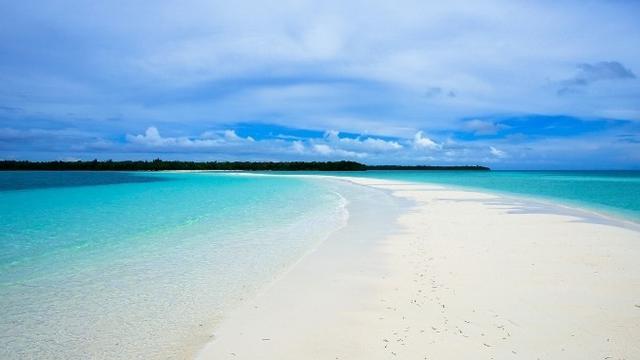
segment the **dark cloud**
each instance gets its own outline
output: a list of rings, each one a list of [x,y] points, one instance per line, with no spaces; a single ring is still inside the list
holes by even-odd
[[[438,96],[442,94],[443,92],[442,88],[438,87],[431,87],[427,89],[425,93],[425,97],[429,98]]]
[[[627,133],[637,130],[637,126],[633,121],[609,119],[590,119],[559,115],[548,115],[531,114],[527,115],[486,117],[467,120],[463,123],[458,131],[454,132],[455,138],[468,141],[480,139],[508,139],[512,144],[523,140],[536,138],[569,137],[612,131],[623,131]]]
[[[464,128],[472,133],[477,136],[488,135],[496,135],[499,131],[510,128],[509,126],[496,122],[492,121],[477,119],[471,119],[473,120],[465,121]]]
[[[640,137],[636,134],[619,134],[621,135],[617,135],[617,137],[618,141],[627,143],[640,144]]]
[[[579,80],[587,82],[610,79],[621,79],[636,78],[635,74],[629,69],[624,66],[621,63],[614,61],[608,62],[601,62],[593,64],[580,64],[578,67],[581,72]]]
[[[49,129],[33,128],[23,129],[3,127],[0,130],[0,151],[42,151],[57,152],[70,149],[77,151],[85,151],[89,146],[96,149],[106,149],[106,147],[100,147],[99,144],[103,143],[107,140],[102,139],[93,133],[72,128],[58,129]]]
[[[19,113],[23,113],[24,111],[24,109],[16,107],[4,106],[0,106],[0,112],[7,113],[13,113],[11,114]]]
[[[433,98],[442,96],[451,97],[456,97],[457,95],[455,91],[451,89],[445,89],[441,87],[429,87],[425,92],[424,96],[427,98]]]
[[[585,63],[577,65],[578,70],[577,74],[572,78],[565,80],[561,82],[562,87],[558,90],[558,94],[562,95],[577,91],[579,88],[587,86],[595,82],[605,80],[614,80],[635,79],[636,75],[628,68],[616,61],[604,61],[591,64]]]

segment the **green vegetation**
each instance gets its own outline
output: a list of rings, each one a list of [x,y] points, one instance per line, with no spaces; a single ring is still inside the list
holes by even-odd
[[[409,165],[405,166],[401,165],[366,165],[367,170],[484,170],[482,171],[490,170],[490,168],[482,166],[476,165],[454,166],[440,166],[418,165]]]
[[[354,171],[377,170],[489,170],[489,168],[480,166],[400,166],[394,165],[370,166],[353,161],[313,162],[201,162],[179,161],[166,161],[158,159],[151,161],[100,161],[96,160],[90,161],[62,161],[40,162],[6,160],[0,162],[0,170],[57,170],[126,171],[150,171],[173,170],[230,170],[253,171]]]

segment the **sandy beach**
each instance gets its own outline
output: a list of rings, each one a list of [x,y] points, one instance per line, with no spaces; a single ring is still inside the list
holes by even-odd
[[[212,339],[196,356],[200,359],[394,359],[632,359],[640,357],[640,235],[633,224],[619,223],[576,211],[520,201],[490,194],[450,189],[438,186],[368,179],[348,179],[359,184],[384,190],[412,203],[396,220],[397,227],[368,246],[363,246],[357,230],[347,228],[329,239],[256,298],[246,302],[229,314],[212,335]]]

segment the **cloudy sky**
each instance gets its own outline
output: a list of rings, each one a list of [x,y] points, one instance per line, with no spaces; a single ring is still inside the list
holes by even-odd
[[[607,0],[597,1],[347,1],[144,1],[0,0],[0,159],[94,159],[291,160],[326,160],[347,159],[373,164],[483,164],[502,169],[640,168],[640,1]]]

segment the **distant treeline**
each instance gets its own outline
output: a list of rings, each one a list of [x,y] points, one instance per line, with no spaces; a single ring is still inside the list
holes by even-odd
[[[366,168],[368,170],[481,170],[485,171],[491,169],[488,167],[476,165],[452,166],[441,166],[419,165],[410,165],[406,166],[400,165],[367,165]]]
[[[229,170],[252,171],[354,171],[377,170],[489,170],[489,168],[480,166],[399,166],[393,165],[371,166],[352,161],[312,162],[201,162],[179,161],[166,161],[157,159],[152,161],[114,161],[110,160],[104,161],[54,161],[46,162],[16,161],[10,160],[0,161],[0,170],[74,170],[79,171],[83,170],[100,171],[151,171],[174,170]]]
[[[110,160],[104,161],[60,161],[42,162],[20,161],[0,161],[0,170],[70,170],[117,171],[132,171],[136,170],[147,171],[178,170],[233,170],[256,171],[349,171],[366,170],[366,166],[357,162],[349,161],[323,162],[202,162],[180,161],[168,161],[158,159],[151,161],[114,161]]]

